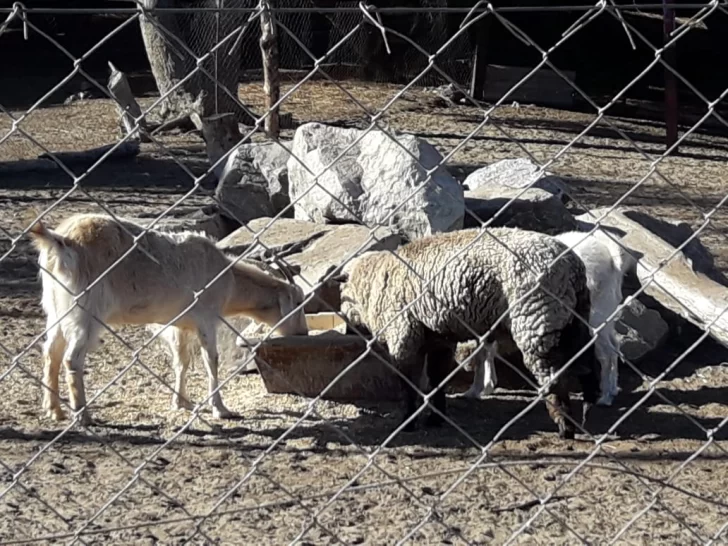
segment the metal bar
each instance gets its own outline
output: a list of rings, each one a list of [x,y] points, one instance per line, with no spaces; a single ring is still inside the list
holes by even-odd
[[[666,147],[669,148],[677,141],[678,135],[678,105],[677,84],[675,76],[673,72],[665,68],[664,71],[664,91],[665,95],[664,104],[664,110],[666,129]],[[675,26],[675,14],[672,0],[663,0],[663,44],[666,45],[670,42]],[[670,47],[666,47],[663,52],[664,60],[673,68],[675,68],[676,60],[675,50],[676,44]]]

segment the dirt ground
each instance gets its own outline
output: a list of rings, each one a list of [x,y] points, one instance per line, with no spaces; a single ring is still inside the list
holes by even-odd
[[[482,401],[450,400],[451,417],[468,435],[449,427],[399,435],[380,448],[396,426],[399,414],[396,405],[358,406],[319,401],[308,415],[309,399],[267,394],[257,374],[233,377],[221,392],[240,420],[214,421],[206,407],[188,427],[189,414],[169,410],[171,380],[169,360],[157,343],[145,348],[133,364],[133,354],[149,336],[139,327],[118,330],[126,344],[110,337],[87,361],[87,383],[95,423],[86,429],[48,421],[40,412],[40,337],[44,328],[34,256],[26,240],[17,240],[25,208],[54,206],[51,223],[75,211],[99,211],[99,202],[118,215],[161,214],[193,188],[193,182],[172,156],[199,177],[207,167],[201,144],[195,136],[161,137],[164,149],[147,143],[137,160],[100,166],[74,186],[60,171],[0,173],[0,503],[0,541],[4,544],[26,543],[137,544],[282,544],[298,538],[305,544],[542,544],[728,544],[728,427],[720,428],[728,417],[728,354],[709,339],[692,348],[699,334],[690,328],[639,364],[640,374],[625,367],[621,373],[622,392],[612,408],[596,409],[589,425],[592,436],[580,435],[575,441],[559,441],[541,403],[511,424],[533,397],[528,393],[502,390]],[[447,162],[457,176],[499,159],[532,155],[540,162],[559,156],[549,169],[566,177],[578,207],[610,205],[632,190],[623,202],[664,218],[680,219],[696,227],[728,192],[728,137],[692,133],[677,155],[650,166],[664,152],[660,123],[609,117],[566,149],[596,116],[521,105],[501,107]],[[105,99],[35,110],[19,126],[52,151],[80,150],[117,140],[114,106]],[[476,128],[484,115],[472,107],[433,108],[430,95],[415,87],[399,98],[382,118],[390,127],[421,135],[447,155]],[[334,84],[314,81],[296,91],[282,109],[300,120],[366,124],[364,111]],[[728,264],[727,212],[718,210],[701,236],[724,273]],[[43,150],[16,134],[5,140],[12,121],[0,116],[0,162],[34,158]],[[399,92],[397,87],[346,82],[341,84],[367,108],[375,112]],[[209,180],[173,210],[180,213],[211,203]],[[190,372],[190,397],[203,399],[207,383],[198,363]],[[243,85],[240,96],[254,107],[262,104],[260,85]],[[649,395],[650,380],[687,351],[686,357]],[[599,442],[595,440],[626,415],[623,422]],[[636,143],[642,153],[615,131],[616,127]]]

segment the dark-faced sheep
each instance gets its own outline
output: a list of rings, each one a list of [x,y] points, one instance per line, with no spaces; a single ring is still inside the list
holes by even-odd
[[[506,315],[490,335],[489,343],[507,335],[523,354],[524,362],[541,386],[546,385],[556,371],[579,353],[591,340],[590,327],[565,307],[570,307],[586,321],[590,314],[590,299],[583,262],[562,243],[544,234],[509,228],[495,228],[486,233],[476,228],[427,237],[400,247],[396,256],[386,251],[365,253],[345,266],[341,274],[346,280],[342,290],[342,310],[353,325],[363,325],[385,343],[396,367],[417,386],[426,360],[430,384],[435,387],[446,377],[457,343],[484,336],[502,315]],[[562,438],[573,438],[574,426],[565,416],[570,410],[568,375],[578,378],[584,395],[583,421],[599,394],[599,378],[593,343],[571,363],[569,369],[552,382],[546,394],[547,406]],[[444,414],[446,402],[444,390],[440,388],[433,398],[433,406]],[[406,385],[408,419],[416,409],[416,393]],[[438,423],[438,415],[432,414],[429,423]]]

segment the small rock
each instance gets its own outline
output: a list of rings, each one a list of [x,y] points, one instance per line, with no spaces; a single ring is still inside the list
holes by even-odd
[[[307,123],[296,129],[292,152],[309,169],[305,169],[293,156],[288,161],[291,202],[295,201],[295,218],[320,223],[362,223],[369,226],[389,226],[412,239],[435,233],[461,229],[463,220],[463,189],[442,165],[427,179],[425,170],[433,168],[443,160],[442,156],[432,145],[412,135],[372,130],[365,134],[357,129],[327,126],[319,123]]]
[[[521,189],[495,183],[483,185],[474,190],[465,191],[465,202],[466,210],[464,224],[466,228],[479,226],[495,216],[503,206],[508,205],[489,225],[493,227],[515,227],[554,235],[575,229],[577,223],[564,205],[560,197],[542,189],[528,189],[520,195]]]
[[[494,184],[521,190],[527,187],[544,190],[556,196],[565,203],[570,200],[567,194],[568,188],[561,178],[545,171],[537,180],[536,174],[541,168],[529,159],[525,158],[502,160],[477,170],[472,173],[465,179],[464,184],[468,190],[473,191],[485,186]],[[531,186],[535,179],[537,181]]]
[[[646,308],[639,300],[634,299],[620,311],[614,324],[620,349],[625,358],[635,363],[646,355],[662,346],[666,339],[669,331],[669,327],[658,311]]]

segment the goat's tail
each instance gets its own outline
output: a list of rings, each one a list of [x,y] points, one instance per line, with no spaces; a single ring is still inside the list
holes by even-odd
[[[46,266],[53,262],[63,270],[72,271],[76,269],[77,261],[77,255],[72,246],[71,242],[65,237],[48,228],[41,220],[37,219],[40,215],[37,210],[31,209],[25,215],[26,222],[31,223],[28,233],[32,240],[34,246],[39,252],[41,256],[41,265]]]
[[[30,236],[36,249],[41,252],[56,251],[61,251],[67,246],[67,242],[65,238],[47,227],[38,217],[40,215],[36,209],[32,208],[25,215],[24,220],[31,223],[28,233]]]

